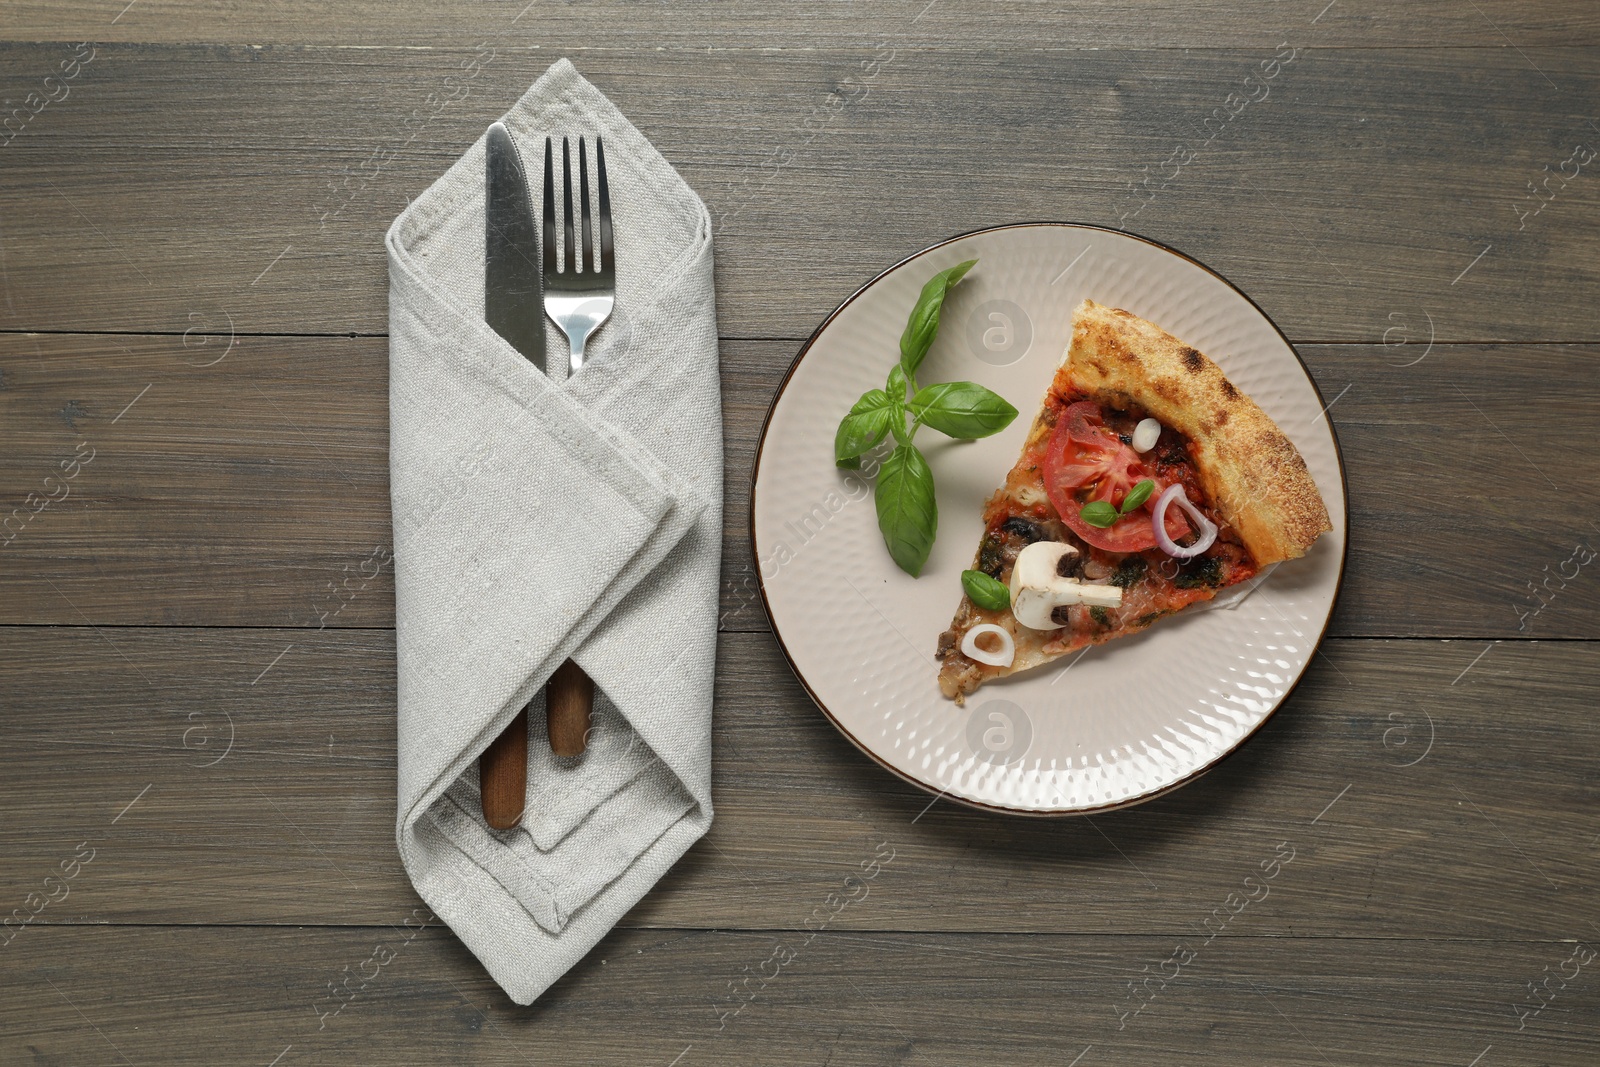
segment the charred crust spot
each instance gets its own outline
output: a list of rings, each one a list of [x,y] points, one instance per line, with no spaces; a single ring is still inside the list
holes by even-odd
[[[1214,421],[1217,426],[1224,426],[1228,422],[1229,416],[1229,412],[1225,409],[1219,409],[1214,416]]]
[[[1241,394],[1233,384],[1224,377],[1220,387],[1224,396],[1231,400],[1238,399]]]
[[[1203,369],[1205,361],[1203,355],[1194,348],[1187,346],[1181,349],[1180,356],[1184,367],[1192,373],[1198,373]]]

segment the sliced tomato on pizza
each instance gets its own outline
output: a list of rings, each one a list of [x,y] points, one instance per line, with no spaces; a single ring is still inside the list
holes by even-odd
[[[1330,525],[1325,506],[1299,452],[1271,419],[1206,356],[1132,313],[1085,301],[1076,311],[1068,358],[1057,371],[1018,461],[984,509],[985,532],[951,628],[938,639],[940,689],[959,703],[985,681],[1043,665],[1081,648],[1134,632],[1259,573],[1267,565],[1302,556]]]

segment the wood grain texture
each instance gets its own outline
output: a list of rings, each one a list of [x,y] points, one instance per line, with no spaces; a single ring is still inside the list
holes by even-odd
[[[1298,0],[1269,9],[1214,0],[1127,5],[1097,0],[1040,4],[1017,0],[993,0],[976,6],[914,0],[855,0],[800,6],[767,0],[702,0],[687,10],[681,4],[632,4],[622,0],[530,7],[522,0],[401,5],[361,0],[329,7],[306,0],[268,5],[210,0],[141,0],[135,5],[15,0],[7,5],[5,34],[12,39],[289,44],[436,46],[441,43],[463,45],[498,34],[519,45],[534,42],[556,54],[599,47],[715,51],[738,47],[779,49],[839,46],[884,33],[907,43],[946,44],[954,40],[1021,50],[1056,41],[1074,47],[1169,48],[1276,44],[1280,23],[1316,23],[1319,43],[1329,48],[1362,45],[1390,47],[1505,46],[1508,35],[1522,46],[1600,43],[1600,18],[1591,6],[1572,0],[1482,0],[1474,5],[1424,0],[1400,6],[1349,0],[1330,6],[1323,0]]]
[[[1055,218],[1129,227],[1207,262],[1256,298],[1296,341],[1372,341],[1393,337],[1399,315],[1438,341],[1588,341],[1600,339],[1599,265],[1587,251],[1600,236],[1599,183],[1588,169],[1568,179],[1577,145],[1597,139],[1587,108],[1600,86],[1593,49],[1528,46],[1488,49],[1320,49],[1303,11],[1266,45],[1237,50],[1069,51],[874,45],[773,52],[596,50],[580,54],[581,67],[657,145],[706,201],[716,220],[719,317],[725,337],[802,338],[851,291],[887,265],[951,234],[1000,222]],[[472,49],[350,49],[105,44],[60,104],[47,106],[3,149],[5,274],[0,329],[184,331],[200,322],[244,332],[382,333],[386,328],[384,230],[558,55],[546,49],[503,49],[468,78]],[[0,64],[23,94],[68,55],[63,45],[0,45]],[[1280,40],[1298,57],[1259,89],[1243,85],[1277,54]],[[1179,147],[1199,153],[1174,175]],[[1219,107],[1238,116],[1206,123]]]
[[[629,926],[791,929],[884,841],[897,855],[867,907],[846,913],[841,928],[961,932],[1184,933],[1203,923],[1285,841],[1296,856],[1272,884],[1272,907],[1249,913],[1248,932],[1273,936],[1551,939],[1588,937],[1600,851],[1592,849],[1600,646],[1590,642],[1328,641],[1294,696],[1256,738],[1190,787],[1142,806],[1090,819],[1025,820],[940,803],[869,763],[812,706],[766,634],[726,634],[717,668],[712,830],[624,922]],[[0,780],[0,809],[11,813],[0,876],[19,904],[81,841],[100,851],[88,876],[41,923],[385,923],[417,904],[394,850],[394,637],[385,631],[10,628],[0,653],[0,691],[7,694],[8,771]]]
[[[1118,1017],[1130,1002],[1126,986],[1174,952],[1173,937],[1112,937],[673,931],[614,931],[531,1009],[511,1008],[448,930],[404,928],[402,910],[380,929],[54,928],[29,931],[8,949],[10,1025],[0,1043],[8,1062],[205,1065],[383,1063],[740,1065],[1037,1064],[1144,1067],[1153,1063],[1326,1067],[1331,1063],[1463,1067],[1492,1048],[1483,1062],[1589,1065],[1600,1052],[1595,978],[1586,970],[1520,1031],[1515,1010],[1526,995],[1523,984],[1581,951],[1567,942],[1384,941],[1226,936],[1211,942],[1136,1016]],[[866,912],[878,901],[876,891],[857,906]]]
[[[0,550],[0,623],[72,625],[393,626],[387,467],[387,356],[384,338],[239,338],[224,357],[228,338],[122,336],[0,335],[0,410],[7,446],[0,454],[0,519],[47,491],[44,480],[85,441],[94,454],[62,499],[30,518]],[[1348,470],[1353,532],[1345,589],[1331,632],[1365,636],[1600,637],[1600,618],[1588,593],[1594,572],[1562,567],[1579,541],[1600,539],[1594,520],[1600,460],[1590,449],[1563,450],[1564,434],[1600,420],[1600,396],[1591,385],[1597,346],[1400,346],[1301,346],[1340,435]],[[728,341],[721,346],[726,457],[723,627],[740,630],[766,628],[748,552],[748,481],[761,422],[798,343]]]
[[[0,1063],[346,1063],[939,1064],[1591,1064],[1600,1058],[1596,828],[1600,629],[1591,568],[1562,565],[1598,535],[1593,368],[1600,355],[1600,176],[1562,171],[1599,138],[1600,8],[1573,0],[1177,2],[907,0],[469,3],[9,0],[0,19],[0,474],[0,788],[4,990]],[[965,229],[1025,219],[1070,219],[1134,230],[1197,256],[1254,297],[1295,341],[1324,393],[1347,461],[1353,530],[1344,597],[1305,682],[1260,734],[1198,782],[1142,807],[1085,820],[1020,821],[936,801],[871,764],[810,704],[767,632],[748,555],[748,479],[761,418],[800,340],[861,283],[905,255]],[[420,907],[395,854],[395,677],[387,454],[385,229],[554,59],[569,54],[702,194],[715,219],[728,492],[714,741],[714,827],[609,936],[531,1008],[512,1008],[466,949]],[[77,41],[99,42],[63,98],[30,111]]]

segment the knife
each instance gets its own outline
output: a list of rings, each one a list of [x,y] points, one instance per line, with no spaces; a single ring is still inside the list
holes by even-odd
[[[502,122],[490,125],[486,138],[485,315],[488,324],[541,371],[545,371],[545,336],[541,266],[530,188],[513,140]],[[479,767],[482,807],[487,823],[495,829],[510,829],[518,824],[525,808],[528,727],[526,707],[480,757]]]

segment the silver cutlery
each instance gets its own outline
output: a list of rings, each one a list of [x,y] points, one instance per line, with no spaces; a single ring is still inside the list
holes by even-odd
[[[585,138],[579,137],[578,168],[581,238],[581,255],[575,255],[573,193],[568,138],[562,137],[563,225],[562,262],[557,261],[552,138],[546,138],[545,156],[543,229],[544,307],[551,320],[567,334],[570,346],[570,373],[576,373],[584,363],[586,341],[610,317],[614,306],[614,255],[609,190],[602,140],[596,135],[595,144],[599,214],[598,221],[599,251],[596,257],[593,238]]]
[[[588,338],[610,317],[614,307],[614,254],[609,188],[601,139],[595,137],[599,251],[595,252],[595,220],[591,210],[586,142],[580,136],[578,158],[580,247],[574,227],[573,190],[569,141],[563,137],[563,233],[558,260],[552,138],[546,138],[541,259],[532,221],[530,190],[514,143],[502,123],[491,125],[486,141],[485,304],[487,322],[540,370],[552,376],[560,362],[547,360],[539,306],[568,335],[570,350],[566,377],[583,366]],[[520,823],[526,804],[527,713],[525,709],[480,757],[480,791],[485,820],[496,829],[509,829]],[[553,753],[571,758],[585,751],[592,710],[594,682],[570,659],[556,669],[546,686],[547,728]]]

